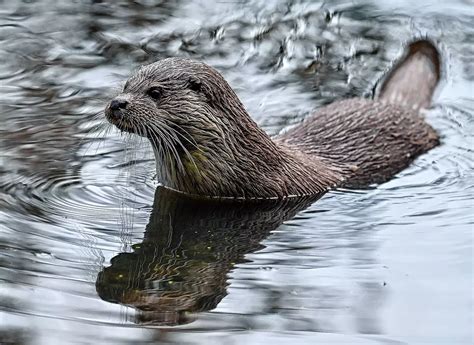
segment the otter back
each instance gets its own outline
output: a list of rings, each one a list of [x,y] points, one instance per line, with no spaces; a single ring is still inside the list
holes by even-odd
[[[355,98],[335,102],[318,110],[315,114],[307,119],[301,124],[274,139],[283,144],[305,153],[309,158],[314,157],[323,158],[329,166],[336,166],[344,170],[345,181],[341,185],[348,187],[365,187],[373,183],[383,183],[405,168],[419,155],[438,145],[438,136],[434,129],[424,121],[422,116],[408,108],[373,100]]]

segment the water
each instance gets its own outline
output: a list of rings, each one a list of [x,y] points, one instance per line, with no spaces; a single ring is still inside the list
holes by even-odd
[[[44,1],[0,1],[0,334],[0,342],[19,344],[244,344],[470,344],[473,340],[473,153],[474,14],[472,1],[404,1],[300,2],[258,1],[254,2],[87,1],[64,2]],[[427,119],[442,135],[442,145],[421,157],[392,181],[366,191],[332,191],[310,206],[310,199],[294,205],[233,205],[190,203],[155,188],[153,158],[147,143],[101,130],[103,105],[132,71],[140,65],[168,56],[186,56],[206,61],[223,72],[257,122],[272,134],[308,115],[313,109],[342,97],[371,94],[375,81],[386,71],[406,40],[427,34],[441,47],[444,63],[443,82]]]

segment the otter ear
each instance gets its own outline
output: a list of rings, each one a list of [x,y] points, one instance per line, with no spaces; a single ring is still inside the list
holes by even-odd
[[[202,84],[200,79],[198,77],[194,76],[190,76],[188,80],[188,87],[192,90],[198,92],[200,92],[202,88]]]

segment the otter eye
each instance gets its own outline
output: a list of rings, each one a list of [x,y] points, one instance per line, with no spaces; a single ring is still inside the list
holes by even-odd
[[[152,88],[148,89],[147,94],[149,96],[156,100],[157,100],[161,97],[162,93],[162,92],[161,88],[157,87],[150,87]]]

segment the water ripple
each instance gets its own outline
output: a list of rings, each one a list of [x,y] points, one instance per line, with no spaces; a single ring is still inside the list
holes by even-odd
[[[474,191],[473,126],[474,100],[472,96],[474,21],[465,0],[444,4],[427,0],[417,4],[401,0],[385,4],[366,1],[328,3],[309,1],[208,2],[118,1],[65,2],[60,1],[5,2],[0,13],[0,183],[0,339],[37,344],[89,343],[92,335],[102,343],[225,343],[232,342],[291,343],[408,343],[440,341],[469,344],[472,273],[472,195]],[[220,69],[258,123],[272,134],[300,121],[316,108],[339,98],[357,95],[371,96],[374,85],[409,38],[428,35],[442,47],[445,64],[443,86],[427,119],[441,135],[441,145],[420,158],[390,182],[366,190],[335,190],[279,226],[272,211],[260,208],[263,216],[256,221],[249,210],[183,205],[178,214],[172,197],[161,201],[155,194],[153,156],[147,143],[129,138],[104,124],[103,106],[124,80],[138,66],[167,56],[183,56],[203,60]],[[199,314],[172,312],[167,302],[190,304]],[[174,328],[164,325],[191,322]]]

